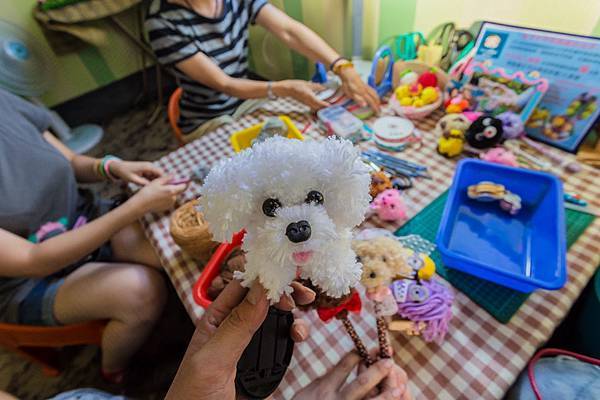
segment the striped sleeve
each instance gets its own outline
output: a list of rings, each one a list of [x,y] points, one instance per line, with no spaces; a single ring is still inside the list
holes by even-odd
[[[246,0],[251,24],[255,24],[257,18],[261,10],[264,6],[268,4],[268,0]]]
[[[168,21],[159,16],[155,16],[145,20],[145,26],[151,46],[160,64],[167,65],[172,65],[182,61],[194,55],[200,51],[194,42],[193,38],[185,36]]]

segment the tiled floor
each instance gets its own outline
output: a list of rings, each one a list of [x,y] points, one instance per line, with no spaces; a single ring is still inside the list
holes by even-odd
[[[124,385],[120,386],[109,385],[102,380],[99,373],[99,350],[95,347],[88,346],[67,349],[61,355],[64,367],[63,373],[58,378],[50,378],[43,375],[40,368],[0,348],[0,389],[10,393],[22,399],[45,399],[61,392],[83,387],[92,387],[101,389],[117,394],[124,394],[142,399],[162,399],[174,375],[192,332],[192,326],[174,291],[172,291],[166,312],[147,343],[135,358]],[[136,109],[114,119],[105,125],[105,136],[101,144],[92,151],[92,155],[113,154],[125,159],[152,160],[156,159],[177,147],[165,117],[167,111],[162,110],[161,117],[151,125],[147,125],[148,116],[153,112],[154,104]],[[118,190],[113,187],[100,187],[102,193],[111,194]]]

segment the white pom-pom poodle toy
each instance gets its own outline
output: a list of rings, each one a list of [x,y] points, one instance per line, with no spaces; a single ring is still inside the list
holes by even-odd
[[[309,280],[327,295],[336,298],[349,293],[360,281],[362,267],[351,248],[351,229],[362,222],[369,205],[370,176],[366,165],[361,161],[359,151],[349,141],[330,138],[322,141],[304,141],[275,137],[257,144],[214,166],[202,186],[200,202],[202,211],[210,226],[214,239],[223,242],[231,240],[233,233],[246,229],[243,246],[247,262],[244,271],[236,275],[248,287],[257,278],[264,287],[271,302],[277,302],[284,293],[291,294],[291,282],[298,277]]]

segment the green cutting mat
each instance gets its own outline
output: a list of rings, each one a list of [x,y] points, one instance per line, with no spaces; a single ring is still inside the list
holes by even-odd
[[[506,324],[527,298],[529,294],[516,291],[450,268],[446,268],[442,263],[441,256],[436,249],[431,255],[436,265],[436,271],[449,282],[483,308],[499,321]],[[434,243],[443,212],[447,197],[447,192],[445,192],[394,233],[398,236],[402,236],[410,234],[416,234]],[[566,209],[567,245],[569,248],[585,230],[595,217],[592,215],[577,211]]]

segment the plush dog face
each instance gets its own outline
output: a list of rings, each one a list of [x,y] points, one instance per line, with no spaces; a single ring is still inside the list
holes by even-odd
[[[411,266],[407,264],[406,259],[410,256],[411,250],[404,248],[397,240],[386,237],[379,237],[369,240],[354,240],[352,246],[363,265],[363,270],[361,281],[367,289],[372,289],[381,286],[387,286],[397,277],[409,277],[413,274],[413,270]]]
[[[297,273],[296,267],[302,267],[304,275],[318,274],[317,265],[323,257],[330,257],[332,244],[344,238],[351,228],[362,222],[370,201],[369,190],[370,178],[367,167],[360,161],[359,153],[350,142],[331,139],[323,141],[300,141],[275,136],[215,165],[207,177],[202,189],[201,206],[215,239],[219,241],[229,241],[235,232],[246,229],[244,247],[247,252],[248,263],[246,269],[245,282],[257,277],[269,292],[271,298],[278,298],[281,284],[285,282],[284,288],[293,280]]]

